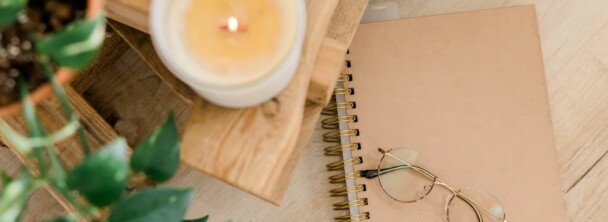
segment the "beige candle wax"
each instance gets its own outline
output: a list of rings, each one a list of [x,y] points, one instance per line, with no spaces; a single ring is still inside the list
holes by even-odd
[[[188,54],[196,58],[199,65],[204,66],[206,71],[200,73],[202,79],[206,82],[223,86],[235,86],[250,83],[259,79],[270,73],[283,59],[290,49],[296,33],[296,13],[285,13],[295,11],[295,1],[275,0],[192,0],[184,2],[183,26],[181,30],[184,43],[187,47]],[[226,24],[231,17],[241,26],[246,28],[240,30],[231,30],[221,27],[221,24]]]

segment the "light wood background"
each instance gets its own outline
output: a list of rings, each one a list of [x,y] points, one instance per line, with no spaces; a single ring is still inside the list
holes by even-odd
[[[608,170],[608,156],[608,102],[608,0],[447,0],[439,1],[417,0],[397,0],[400,6],[402,18],[536,3],[554,127],[564,195],[569,215],[575,222],[599,222],[608,221]],[[328,197],[328,190],[338,186],[327,183],[327,177],[332,174],[325,171],[325,164],[336,159],[323,156],[322,129],[317,125],[310,142],[299,163],[289,189],[280,207],[275,206],[200,173],[184,168],[172,184],[196,187],[196,198],[188,214],[189,217],[211,214],[212,221],[224,221],[229,218],[238,221],[331,221],[332,217],[343,214],[331,210],[331,204],[340,199]],[[183,117],[187,112],[186,107],[162,82],[128,47],[119,47],[118,56],[109,57],[113,62],[101,65],[110,70],[105,81],[105,87],[112,86],[118,89],[109,92],[103,89],[104,84],[87,82],[85,78],[75,84],[75,89],[86,97],[104,118],[114,120],[109,123],[133,143],[149,133],[155,123],[145,119],[136,113],[145,111],[160,120],[168,108],[161,108],[152,101],[165,101]],[[63,211],[43,189],[31,198],[26,221],[35,221]],[[0,167],[14,173],[17,169],[18,162],[5,148],[0,153]],[[136,100],[129,99],[134,92],[147,97]],[[146,87],[132,87],[141,83]],[[100,98],[113,98],[113,100],[104,100]],[[386,0],[372,0],[372,3]]]

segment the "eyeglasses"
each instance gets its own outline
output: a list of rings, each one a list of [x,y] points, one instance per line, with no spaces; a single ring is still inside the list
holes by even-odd
[[[451,222],[507,222],[503,207],[496,197],[488,192],[477,188],[457,189],[449,185],[427,170],[413,164],[417,156],[417,152],[409,149],[401,148],[385,150],[378,148],[378,150],[383,156],[376,170],[365,170],[360,172],[362,176],[369,179],[378,178],[380,185],[384,192],[394,200],[405,203],[413,203],[422,199],[428,195],[436,185],[448,190],[451,194],[447,199],[445,205],[446,221]]]

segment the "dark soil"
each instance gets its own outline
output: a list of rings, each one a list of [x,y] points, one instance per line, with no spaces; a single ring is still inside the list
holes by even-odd
[[[7,105],[20,99],[18,84],[19,77],[24,80],[29,91],[32,91],[47,81],[40,65],[36,60],[35,47],[31,36],[40,36],[58,31],[74,21],[79,20],[84,18],[87,5],[87,0],[29,0],[27,8],[24,12],[14,24],[8,26],[0,27],[0,106]]]

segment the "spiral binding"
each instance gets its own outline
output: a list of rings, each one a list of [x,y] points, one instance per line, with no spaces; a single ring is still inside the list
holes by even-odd
[[[323,134],[324,141],[327,142],[339,142],[341,141],[341,137],[346,136],[350,137],[357,136],[358,136],[359,132],[358,129],[350,129],[348,130],[342,130],[334,131]]]
[[[330,177],[329,176],[330,183],[345,183],[347,179],[354,179],[362,177],[362,176],[361,172],[348,172],[350,173],[346,173],[334,175]]]
[[[333,98],[331,102],[322,110],[322,114],[324,115],[328,115],[337,116],[337,110],[340,109],[353,109],[356,107],[356,103],[354,102],[335,102],[335,97],[331,97]]]
[[[349,193],[358,192],[362,192],[366,190],[366,186],[363,184],[364,185],[347,186],[330,190],[330,196],[335,197],[341,196],[345,196]]]
[[[348,123],[357,122],[357,116],[355,115],[347,115],[345,116],[337,116],[328,118],[323,120],[322,123],[322,128],[327,129],[339,129],[339,124],[340,122],[344,122]]]
[[[335,89],[331,100],[321,113],[329,117],[321,121],[322,128],[335,130],[323,134],[323,140],[329,143],[339,143],[325,148],[325,155],[330,156],[338,156],[342,157],[343,151],[352,151],[361,149],[361,144],[357,143],[341,144],[341,137],[345,136],[352,137],[359,135],[359,130],[355,129],[339,130],[340,123],[353,123],[358,121],[357,115],[339,115],[337,110],[344,109],[355,109],[357,104],[353,101],[338,102],[336,98],[337,95],[349,96],[355,93],[354,89],[345,86],[347,82],[353,81],[353,76],[350,74],[341,74],[338,78],[338,82],[342,82],[344,87]],[[346,196],[350,193],[366,192],[366,188],[365,184],[358,184],[353,186],[346,186],[330,190],[330,196],[335,197]],[[363,163],[363,158],[355,155],[352,159],[342,160],[327,164],[327,170],[330,171],[344,170],[344,166],[353,166]],[[349,210],[350,207],[368,205],[366,197],[348,201],[340,202],[333,205],[334,210]],[[332,175],[329,179],[330,183],[345,183],[347,179],[356,179],[362,176],[360,171]],[[369,220],[370,216],[369,212],[363,212],[358,214],[335,217],[334,220],[338,222],[347,222]],[[351,66],[351,61],[345,59],[344,68],[348,70]]]
[[[367,205],[367,198],[360,198],[362,199],[357,199],[353,200],[340,202],[333,204],[334,208],[332,209],[337,210],[347,210],[351,207],[354,206],[362,206]]]
[[[352,166],[357,165],[362,163],[362,157],[355,157],[355,158],[344,160],[333,162],[334,163],[327,164],[327,170],[330,171],[343,170],[345,166]]]
[[[336,217],[334,218],[336,222],[345,222],[358,221],[369,220],[370,218],[370,216],[368,212],[364,212],[366,213],[362,213],[353,215],[348,215]]]
[[[330,156],[342,156],[342,152],[345,151],[349,151],[360,150],[360,144],[358,143],[351,143],[349,144],[341,144],[333,146],[327,147],[323,150],[325,150],[325,155]]]

